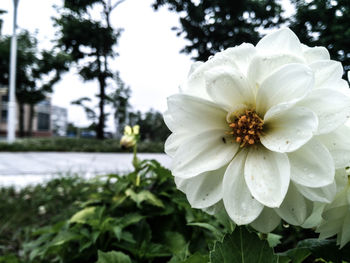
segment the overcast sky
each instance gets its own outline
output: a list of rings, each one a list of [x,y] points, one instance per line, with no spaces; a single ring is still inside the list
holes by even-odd
[[[155,13],[151,7],[152,0],[127,0],[112,13],[112,23],[114,27],[124,28],[117,50],[121,54],[113,63],[114,69],[118,69],[124,82],[130,86],[132,90],[131,104],[136,109],[145,111],[151,108],[164,111],[166,107],[166,97],[178,91],[178,86],[186,76],[191,64],[190,56],[178,53],[184,46],[186,41],[176,36],[175,32],[170,29],[179,24],[177,13],[171,13],[164,7]],[[28,29],[31,33],[38,29],[38,37],[41,42],[41,46],[50,46],[49,41],[54,38],[55,30],[52,25],[51,17],[56,15],[53,5],[61,5],[62,0],[19,0],[18,17],[18,27]],[[62,81],[55,85],[52,100],[52,104],[68,108],[69,120],[80,126],[90,124],[81,108],[70,104],[74,100],[84,96],[93,97],[97,93],[98,87],[97,83],[91,82],[83,83],[73,68],[69,73],[64,75]],[[12,22],[13,0],[0,0],[0,8],[9,11],[4,16],[3,34],[12,34]],[[113,130],[113,120],[109,119],[107,126],[109,130]]]

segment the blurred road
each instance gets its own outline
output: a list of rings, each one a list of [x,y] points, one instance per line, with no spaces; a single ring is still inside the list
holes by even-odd
[[[89,177],[99,174],[113,173],[118,172],[126,172],[132,170],[132,154],[124,153],[74,153],[52,152],[25,152],[21,153],[7,152],[2,152],[0,155],[0,186],[6,186],[13,185],[22,186],[34,183],[38,183],[47,180],[53,176],[71,174],[77,173],[82,176]],[[138,154],[138,158],[143,159],[154,159],[158,161],[167,168],[170,163],[170,158],[164,154]]]

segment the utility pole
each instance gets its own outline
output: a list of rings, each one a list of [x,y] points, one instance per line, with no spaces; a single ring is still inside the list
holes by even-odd
[[[18,4],[19,0],[13,0],[14,7],[13,24],[13,32],[11,42],[10,65],[9,91],[8,109],[7,132],[7,142],[12,144],[15,140],[16,134],[16,100],[15,96],[16,82],[16,71],[17,49],[17,37],[16,33],[17,25],[17,12]]]

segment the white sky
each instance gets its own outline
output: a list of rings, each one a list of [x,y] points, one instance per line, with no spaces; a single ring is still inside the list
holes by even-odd
[[[122,27],[124,31],[119,40],[119,44],[117,49],[120,54],[113,63],[113,68],[120,71],[121,77],[132,90],[131,103],[134,109],[145,111],[152,108],[162,111],[166,109],[166,97],[178,91],[178,86],[186,76],[191,64],[190,56],[178,53],[186,44],[185,40],[175,36],[175,32],[170,29],[178,24],[178,15],[170,12],[164,7],[155,13],[151,7],[152,0],[127,0],[112,13],[111,19],[113,27]],[[52,96],[52,104],[68,108],[69,121],[81,126],[90,124],[83,110],[78,106],[70,105],[71,101],[84,97],[93,98],[98,90],[98,85],[94,82],[83,83],[73,68],[69,73],[63,75],[62,81],[55,85]],[[55,15],[55,10],[51,7],[55,4],[60,6],[63,0],[19,0],[18,17],[18,28],[28,29],[31,33],[38,29],[38,37],[43,46],[50,45],[49,40],[53,39],[55,31],[52,25],[51,17]],[[9,11],[4,16],[3,34],[12,34],[12,22],[13,0],[0,0],[0,8]],[[108,129],[113,131],[113,121],[111,117],[107,124]],[[288,0],[283,0],[284,4]]]

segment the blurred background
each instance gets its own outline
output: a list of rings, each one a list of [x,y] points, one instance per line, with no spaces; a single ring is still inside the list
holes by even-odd
[[[211,0],[155,0],[151,1],[123,0],[116,1],[104,0],[42,0],[30,1],[20,0],[18,4],[18,54],[16,86],[17,114],[17,138],[35,137],[106,138],[120,138],[125,125],[138,123],[141,127],[141,141],[164,142],[169,133],[163,122],[161,114],[166,108],[166,97],[177,92],[178,87],[185,78],[192,62],[198,60],[203,61],[220,50],[246,42],[255,43],[268,32],[284,26],[290,27],[299,37],[302,43],[312,46],[326,46],[330,52],[332,59],[341,61],[346,72],[350,65],[350,0],[239,0],[235,1]],[[10,45],[13,23],[13,0],[2,0],[0,6],[0,136],[5,137],[7,130],[7,106],[8,96]]]

